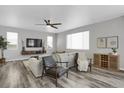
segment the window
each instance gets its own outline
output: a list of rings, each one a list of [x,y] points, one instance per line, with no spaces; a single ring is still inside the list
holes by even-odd
[[[89,31],[84,31],[86,32],[81,32],[67,35],[67,39],[66,37],[67,41],[67,43],[66,46],[67,44],[66,48],[69,49],[87,49],[85,50],[89,49]]]
[[[18,47],[18,33],[12,32],[7,32],[7,40],[9,43],[8,42],[8,47],[6,48],[11,49],[14,50],[12,49],[17,49]]]
[[[53,48],[53,37],[51,36],[47,36],[47,48]]]

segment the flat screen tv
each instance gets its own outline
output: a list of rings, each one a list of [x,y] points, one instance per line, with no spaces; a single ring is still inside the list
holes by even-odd
[[[29,47],[42,47],[42,39],[37,39],[27,38],[26,41],[26,46]]]

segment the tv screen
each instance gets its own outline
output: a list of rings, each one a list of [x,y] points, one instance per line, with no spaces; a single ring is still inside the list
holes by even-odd
[[[27,47],[42,47],[42,39],[37,39],[27,38],[26,43]]]

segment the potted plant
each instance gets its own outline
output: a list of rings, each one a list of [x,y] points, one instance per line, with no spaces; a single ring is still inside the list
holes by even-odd
[[[112,48],[111,47],[113,54],[117,54],[117,50],[116,49],[118,48]]]
[[[4,57],[4,51],[7,47],[7,43],[8,43],[6,39],[7,38],[5,38],[2,36],[0,36],[0,44],[1,56],[2,60]]]

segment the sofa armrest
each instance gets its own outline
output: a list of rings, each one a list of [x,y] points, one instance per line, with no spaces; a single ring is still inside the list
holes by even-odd
[[[42,62],[43,61],[38,60],[30,62],[29,67],[32,72],[33,73],[35,77],[37,77],[41,76],[41,73],[43,69]]]

